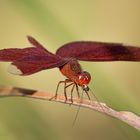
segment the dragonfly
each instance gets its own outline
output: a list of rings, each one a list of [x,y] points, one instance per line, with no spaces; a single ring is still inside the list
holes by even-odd
[[[0,50],[0,61],[11,62],[12,62],[8,69],[9,72],[13,74],[18,75],[24,76],[33,74],[43,70],[55,68],[55,67],[59,68],[60,72],[66,77],[66,80],[62,81],[59,82],[57,86],[56,91],[55,97],[57,97],[57,93],[58,91],[59,85],[63,83],[64,85],[64,93],[66,101],[67,99],[67,93],[66,89],[72,86],[71,91],[71,101],[72,99],[72,94],[74,89],[76,89],[78,97],[80,97],[79,91],[79,87],[81,87],[83,91],[87,94],[88,98],[90,99],[88,92],[90,90],[88,86],[91,80],[91,76],[89,72],[83,70],[79,62],[80,61],[100,62],[113,61],[140,61],[140,47],[136,46],[125,45],[121,43],[96,42],[98,41],[78,41],[72,42],[65,44],[59,48],[57,49],[56,54],[54,54],[50,52],[41,44],[34,38],[30,36],[27,36],[28,41],[31,43],[32,47],[26,48],[12,48],[4,49]]]

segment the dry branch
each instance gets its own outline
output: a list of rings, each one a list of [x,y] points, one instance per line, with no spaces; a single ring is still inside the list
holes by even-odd
[[[123,111],[117,111],[109,107],[105,104],[100,102],[100,105],[98,102],[94,101],[86,100],[82,100],[75,98],[73,98],[73,102],[72,104],[75,105],[84,107],[101,112],[118,119],[124,122],[125,122],[131,126],[137,129],[138,130],[140,130],[140,117],[135,114],[131,112]],[[1,97],[18,96],[29,97],[34,98],[47,100],[59,102],[69,104],[71,104],[71,101],[70,97],[69,96],[67,101],[65,101],[65,97],[61,95],[58,95],[56,99],[54,98],[54,94],[50,94],[46,92],[34,90],[27,89],[15,87],[5,86],[0,86],[0,95]]]

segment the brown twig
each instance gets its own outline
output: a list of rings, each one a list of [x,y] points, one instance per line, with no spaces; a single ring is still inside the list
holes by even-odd
[[[98,102],[94,101],[86,100],[82,100],[75,98],[73,98],[73,102],[72,104],[75,105],[84,107],[101,112],[118,119],[124,122],[125,122],[131,126],[137,129],[138,130],[140,130],[140,117],[135,114],[131,112],[123,111],[117,111],[109,107],[105,104],[100,102],[100,105]],[[0,96],[3,97],[16,96],[20,96],[34,98],[48,100],[64,103],[69,104],[71,104],[71,98],[72,97],[68,97],[67,101],[66,101],[64,96],[60,95],[57,96],[57,98],[53,98],[54,95],[46,92],[34,90],[27,89],[15,87],[5,86],[0,86]]]

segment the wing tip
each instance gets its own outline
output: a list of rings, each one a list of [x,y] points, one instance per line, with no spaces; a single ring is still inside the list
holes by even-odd
[[[23,72],[19,69],[18,69],[16,65],[11,64],[8,68],[8,72],[15,75],[23,75]]]
[[[35,40],[32,36],[28,35],[27,34],[27,38],[29,42],[33,42],[33,40]]]

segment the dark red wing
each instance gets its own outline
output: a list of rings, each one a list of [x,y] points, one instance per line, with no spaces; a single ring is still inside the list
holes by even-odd
[[[14,61],[22,58],[23,57],[29,56],[32,55],[40,55],[40,56],[44,55],[47,56],[45,55],[49,56],[52,55],[57,56],[53,54],[46,49],[33,38],[30,36],[28,36],[28,38],[29,42],[35,46],[36,47],[24,48],[16,48],[4,49],[0,50],[0,61]]]
[[[82,42],[74,42],[66,44],[59,48],[56,53],[58,55],[65,58],[69,58],[73,57],[79,60],[88,61],[140,61],[140,48],[138,47],[133,47],[117,43],[112,43],[94,42],[88,42],[84,41]]]
[[[66,60],[61,58],[60,56],[56,55],[53,54],[46,49],[38,42],[33,38],[32,37],[28,37],[28,40],[31,41],[29,42],[35,46],[35,47],[26,48],[20,49],[16,48],[6,49],[0,50],[0,61],[6,61],[13,62],[11,66],[9,68],[9,72],[14,73],[12,74],[23,75],[27,75],[32,74],[36,72],[40,71],[44,69],[48,69],[50,68],[62,66],[63,64],[67,62]]]
[[[17,48],[4,49],[0,50],[0,61],[14,61],[22,57],[30,55],[32,53],[37,53],[36,49],[37,51],[37,49],[33,47],[31,48],[25,48],[21,49]]]
[[[51,55],[53,56],[44,56],[32,55],[30,56],[24,57],[18,60],[13,62],[10,66],[8,70],[10,73],[18,75],[29,75],[40,71],[43,70],[52,68],[57,67],[64,65],[67,61],[63,59],[61,59],[58,57]]]
[[[53,53],[50,52],[42,45],[34,38],[30,36],[27,36],[29,42],[34,46],[40,50],[40,51],[51,55]]]

